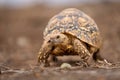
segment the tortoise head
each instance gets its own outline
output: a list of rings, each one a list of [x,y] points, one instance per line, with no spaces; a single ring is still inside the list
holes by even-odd
[[[55,34],[51,35],[47,41],[48,44],[53,44],[53,46],[62,45],[67,45],[69,41],[69,37],[68,39],[67,35],[60,33]]]

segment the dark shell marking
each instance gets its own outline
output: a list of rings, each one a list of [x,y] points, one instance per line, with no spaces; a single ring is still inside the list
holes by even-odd
[[[49,22],[44,32],[44,39],[48,37],[49,35],[59,33],[63,33],[65,32],[70,34],[76,37],[84,42],[85,42],[97,48],[99,48],[101,45],[101,38],[99,30],[96,24],[93,20],[92,18],[91,18],[81,11],[77,9],[71,8],[70,9],[66,9],[64,10],[60,13],[52,18]]]

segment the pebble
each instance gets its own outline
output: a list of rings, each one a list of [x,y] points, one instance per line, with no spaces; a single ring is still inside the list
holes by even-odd
[[[68,63],[62,63],[60,67],[62,69],[70,69],[72,66]]]

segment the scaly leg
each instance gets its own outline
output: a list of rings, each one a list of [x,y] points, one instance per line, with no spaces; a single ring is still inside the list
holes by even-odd
[[[83,63],[83,66],[89,66],[88,59],[90,58],[91,54],[90,53],[85,46],[80,40],[76,39],[75,39],[73,44],[74,46],[75,53],[76,51],[77,53],[80,57],[80,63]]]
[[[48,60],[47,60],[49,56],[48,54],[45,55],[40,52],[39,51],[38,60],[38,64],[39,62],[41,66],[42,65],[46,67],[47,66],[49,66]]]
[[[49,48],[46,49],[46,46],[45,48],[41,48],[38,55],[38,64],[39,62],[41,66],[43,64],[45,66],[49,66],[48,58],[51,52],[51,49]]]

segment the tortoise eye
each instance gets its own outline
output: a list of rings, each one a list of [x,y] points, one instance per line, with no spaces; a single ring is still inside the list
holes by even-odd
[[[57,35],[56,38],[59,39],[60,37],[61,36]]]

